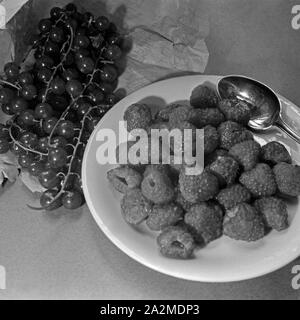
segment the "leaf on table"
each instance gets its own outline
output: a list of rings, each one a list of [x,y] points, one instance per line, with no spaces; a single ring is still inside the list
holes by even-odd
[[[17,178],[19,174],[19,166],[16,157],[10,151],[5,154],[0,155],[0,182],[1,186],[7,180],[11,182],[14,182]]]
[[[35,56],[34,58],[35,49],[30,49],[32,50],[27,51],[25,55],[24,59],[21,65],[21,71],[25,71],[32,70],[33,67],[35,63]]]
[[[46,189],[41,186],[39,182],[37,177],[32,176],[27,172],[29,171],[22,170],[20,174],[20,178],[23,184],[33,193],[41,193],[45,191]]]

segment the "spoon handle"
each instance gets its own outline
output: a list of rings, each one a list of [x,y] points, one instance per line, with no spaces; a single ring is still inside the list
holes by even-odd
[[[300,135],[293,129],[292,129],[290,125],[289,125],[280,117],[276,122],[275,124],[277,127],[288,135],[295,141],[300,144]]]

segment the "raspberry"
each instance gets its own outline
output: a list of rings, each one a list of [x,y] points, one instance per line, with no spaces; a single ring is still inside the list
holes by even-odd
[[[148,216],[151,211],[152,207],[150,202],[143,196],[140,189],[128,189],[121,201],[121,211],[124,218],[126,222],[130,224],[137,225],[143,222]]]
[[[246,188],[239,184],[235,184],[235,185],[230,186],[220,191],[216,198],[221,205],[227,210],[232,208],[241,203],[245,202],[249,202],[251,198],[251,194],[250,193]]]
[[[223,122],[218,128],[218,130],[220,137],[220,147],[228,150],[236,144],[246,140],[252,140],[253,136],[251,132],[241,125],[235,122],[231,121],[225,121],[227,122]]]
[[[121,166],[123,167],[118,167],[111,170],[107,172],[107,178],[117,191],[124,193],[129,189],[131,189],[139,187],[141,183],[142,179],[142,177],[140,173],[131,168],[126,166]]]
[[[217,94],[213,89],[206,85],[202,84],[193,89],[192,94],[191,92],[190,102],[193,107],[198,108],[210,108],[217,107],[218,101],[219,100]]]
[[[219,135],[217,131],[213,126],[209,125],[205,127],[204,128],[204,153],[207,154],[212,153],[215,149],[219,147]]]
[[[221,123],[224,121],[224,116],[220,111],[218,108],[205,108],[201,109],[191,109],[189,113],[189,121],[194,124],[197,128],[202,128],[208,125],[212,125],[212,126],[216,127]]]
[[[265,233],[265,228],[262,217],[255,208],[250,205],[246,203],[241,203],[226,212],[224,219],[223,226],[223,233],[229,237],[236,240],[240,240],[249,242],[258,240],[264,237]]]
[[[198,243],[204,243],[206,244],[218,238],[222,235],[222,231],[223,213],[221,209],[218,205],[211,203],[200,203],[202,204],[197,204],[191,207],[189,211],[185,215],[184,220],[190,231]]]
[[[234,158],[243,166],[245,171],[251,170],[258,163],[261,150],[260,144],[253,140],[247,140],[249,141],[244,141],[240,143],[236,144],[229,150],[229,154]]]
[[[275,166],[273,170],[274,170],[275,176],[279,191],[284,195],[290,197],[296,197],[300,195],[300,167],[285,163],[280,163]]]
[[[256,167],[249,171],[243,173],[240,177],[240,182],[252,193],[254,197],[262,197],[269,196],[273,195],[276,191],[277,187],[274,174],[271,168],[267,164],[259,163]]]
[[[261,157],[263,161],[272,165],[274,165],[281,162],[285,162],[291,164],[292,160],[290,155],[288,151],[283,144],[280,143],[276,141],[273,141],[268,143],[262,147]]]
[[[159,244],[161,254],[167,257],[172,258],[188,259],[192,257],[195,246],[194,240],[191,234],[185,228],[178,226],[172,226],[167,228],[158,236],[157,240],[158,246]]]
[[[226,156],[219,156],[209,167],[209,169],[219,180],[220,185],[228,185],[233,184],[237,176],[239,170],[239,166],[237,162],[233,158]]]
[[[162,230],[167,227],[174,225],[181,220],[182,220],[183,216],[183,211],[181,207],[173,203],[169,204],[163,205],[154,205],[152,210],[148,217],[147,221],[146,222],[147,225],[151,230],[158,231]]]
[[[267,226],[278,231],[284,230],[284,229],[288,228],[288,215],[287,206],[285,202],[280,199],[273,197],[269,197],[267,198],[263,198],[256,201],[255,204],[256,209],[263,214],[265,221]]]
[[[218,179],[212,174],[208,172],[203,172],[199,175],[186,175],[184,168],[180,173],[179,178],[179,182],[180,190],[184,198],[188,201],[192,203],[196,203],[200,201],[206,201],[213,198],[218,192],[219,188]]]
[[[124,120],[127,121],[127,128],[128,132],[129,132],[135,129],[142,129],[147,130],[150,125],[152,121],[152,117],[150,108],[147,105],[143,104],[133,104],[127,108],[124,114]]]
[[[141,189],[143,194],[147,199],[156,204],[162,204],[170,202],[174,198],[175,194],[174,188],[170,179],[167,175],[163,173],[158,170],[153,169],[151,172],[147,173],[144,178],[141,185]]]
[[[251,110],[249,106],[246,102],[240,100],[234,99],[225,99],[221,101],[220,100],[218,108],[219,106],[219,108],[225,116],[226,119],[234,121],[238,123],[244,124],[246,125],[249,121],[251,117]]]

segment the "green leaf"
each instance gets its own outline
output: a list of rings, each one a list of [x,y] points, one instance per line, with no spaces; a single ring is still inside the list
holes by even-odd
[[[16,158],[14,154],[9,151],[5,154],[0,155],[0,185],[2,185],[6,180],[6,179],[11,182],[14,182],[17,178],[19,174],[19,166]]]

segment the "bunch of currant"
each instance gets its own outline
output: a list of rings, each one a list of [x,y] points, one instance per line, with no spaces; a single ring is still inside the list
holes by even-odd
[[[113,23],[103,16],[96,18],[89,12],[82,13],[78,11],[75,5],[71,3],[63,8],[55,7],[51,9],[49,18],[40,20],[38,26],[39,34],[31,37],[31,47],[34,52],[35,62],[32,68],[24,71],[14,62],[7,63],[4,68],[5,79],[0,79],[0,102],[3,112],[11,116],[6,125],[0,124],[0,153],[5,153],[11,150],[18,158],[19,164],[33,176],[37,177],[40,183],[46,190],[40,197],[41,209],[54,210],[61,206],[70,209],[76,209],[84,203],[81,181],[81,168],[83,155],[86,144],[96,124],[117,100],[115,93],[121,72],[120,67],[124,54],[123,45],[124,40]]]

